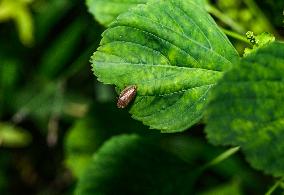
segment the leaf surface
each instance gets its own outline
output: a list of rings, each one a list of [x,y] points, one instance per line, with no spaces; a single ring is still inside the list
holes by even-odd
[[[31,143],[32,139],[31,134],[27,131],[18,127],[15,126],[9,123],[0,123],[0,145],[1,147],[14,148],[19,148],[28,146]]]
[[[139,4],[144,4],[148,2],[150,0],[87,0],[86,3],[90,13],[94,16],[97,21],[106,26],[116,19],[117,16],[124,12],[125,12]],[[202,3],[203,5],[207,3],[206,0],[195,0],[196,3]]]
[[[208,124],[206,128],[207,135],[210,141],[215,144],[232,145],[239,145],[243,150],[247,159],[254,168],[264,171],[275,176],[284,176],[284,146],[283,142],[284,136],[284,58],[284,43],[274,42],[252,53],[247,57],[242,59],[240,65],[235,67],[225,74],[224,77],[212,92],[209,105],[206,114]]]
[[[233,182],[235,187],[240,189],[244,186],[249,186],[254,185],[254,192],[260,192],[264,190],[259,187],[259,175],[255,175],[245,166],[237,160],[236,156],[226,160],[216,166],[209,167],[205,170],[204,166],[223,151],[223,149],[208,144],[203,140],[197,139],[187,135],[173,134],[163,135],[159,134],[158,136],[151,136],[125,135],[115,136],[105,142],[99,150],[95,152],[93,158],[85,168],[84,174],[80,175],[75,194],[138,194],[199,194],[213,188],[212,183],[204,182],[204,171],[210,168],[209,174],[205,181],[217,181],[221,178],[225,177],[231,180],[237,179],[237,183]],[[232,189],[227,183],[219,183],[221,186],[211,192],[219,192]],[[202,188],[198,187],[200,183],[203,183]],[[224,189],[222,184],[226,185]],[[242,183],[242,185],[236,185]]]
[[[233,62],[238,59],[238,55],[226,36],[222,33],[213,20],[200,4],[196,4],[192,1],[172,0],[167,1],[153,0],[144,5],[137,6],[130,11],[119,16],[116,21],[112,23],[109,29],[104,32],[101,46],[92,58],[93,69],[95,74],[99,80],[107,84],[114,84],[121,90],[130,85],[137,85],[137,96],[130,110],[134,118],[141,121],[152,128],[168,132],[182,131],[199,121],[202,116],[209,91],[221,76],[223,71],[231,67]]]
[[[93,160],[83,176],[80,179],[75,194],[142,194],[189,194],[190,190],[191,190],[192,180],[189,179],[191,173],[194,177],[193,171],[190,171],[189,165],[175,156],[168,153],[158,146],[158,144],[153,140],[134,135],[121,135],[113,138],[106,142],[98,152],[94,155]]]
[[[88,7],[89,11],[101,24],[106,25],[110,24],[118,15],[126,11],[130,8],[135,6],[138,4],[143,4],[147,2],[149,0],[87,0],[86,3]]]

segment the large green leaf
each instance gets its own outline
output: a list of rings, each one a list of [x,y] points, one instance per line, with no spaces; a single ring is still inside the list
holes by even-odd
[[[121,135],[113,138],[105,143],[101,149],[95,154],[92,162],[84,174],[80,179],[75,193],[79,195],[98,194],[181,194],[188,194],[192,189],[193,180],[189,178],[194,178],[196,175],[189,165],[175,156],[163,150],[158,144],[156,139],[149,139],[134,135]]]
[[[240,145],[245,152],[247,160],[255,167],[275,176],[284,176],[284,145],[283,141],[284,137],[284,77],[284,43],[275,42],[252,53],[241,61],[241,64],[228,72],[212,92],[212,97],[207,112],[207,118],[208,124],[206,129],[207,135],[210,141],[215,144]]]
[[[89,12],[93,14],[95,17],[101,24],[106,25],[110,24],[118,15],[126,11],[130,8],[135,6],[139,4],[143,4],[147,2],[149,0],[86,0],[87,5],[89,9]]]
[[[222,75],[222,71],[226,70],[238,59],[238,55],[226,37],[219,29],[216,24],[206,11],[199,5],[191,1],[173,0],[164,1],[160,0],[153,0],[144,5],[137,6],[130,11],[119,16],[116,21],[112,23],[109,29],[104,32],[101,46],[92,58],[93,68],[95,74],[100,81],[109,84],[115,84],[120,90],[129,85],[135,85],[138,87],[136,99],[130,111],[135,119],[141,120],[144,124],[148,125],[152,128],[159,129],[165,132],[182,131],[199,121],[202,116],[209,91],[216,82]]]
[[[236,156],[226,160],[216,166],[205,169],[201,168],[223,151],[218,147],[213,147],[204,141],[184,135],[176,135],[172,134],[167,136],[152,136],[124,135],[116,136],[105,142],[99,150],[94,155],[92,160],[89,165],[79,179],[75,194],[85,195],[92,194],[101,194],[105,195],[114,194],[187,194],[198,194],[218,186],[218,192],[227,191],[227,194],[236,194],[236,189],[246,189],[255,185],[251,190],[255,193],[260,193],[264,191],[263,187],[258,186],[261,178],[237,160]],[[222,186],[233,180],[234,186],[222,188]],[[216,188],[213,192],[217,192]]]

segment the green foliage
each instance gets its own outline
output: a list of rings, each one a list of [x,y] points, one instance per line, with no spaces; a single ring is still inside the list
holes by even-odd
[[[149,0],[86,0],[86,3],[88,7],[90,13],[94,15],[97,20],[102,24],[105,25],[109,25],[118,15],[139,4],[143,4],[147,2]]]
[[[235,50],[225,36],[220,30],[212,19],[201,6],[191,1],[152,1],[144,5],[140,5],[121,15],[113,22],[108,30],[104,32],[101,46],[92,58],[93,68],[95,74],[100,81],[109,84],[114,84],[121,90],[130,85],[137,85],[137,96],[130,110],[134,118],[153,128],[168,132],[182,131],[199,121],[203,114],[205,103],[210,90],[221,76],[223,71],[231,67],[233,62],[237,60],[238,56]]]
[[[90,13],[94,16],[97,21],[106,26],[110,25],[119,15],[140,4],[144,4],[148,2],[150,0],[86,0],[86,3],[88,7]],[[200,3],[201,5],[205,5],[206,1],[207,0],[194,0],[195,3]]]
[[[15,89],[17,82],[19,78],[19,73],[18,75],[19,67],[19,61],[12,58],[6,58],[2,55],[4,54],[0,54],[1,63],[0,68],[0,118],[2,114],[2,113],[6,108],[6,106],[10,100],[11,98],[11,93],[13,93]],[[1,91],[5,92],[6,93],[1,93]]]
[[[254,174],[248,174],[245,167],[237,161],[230,159],[224,161],[215,167],[211,167],[203,168],[205,163],[215,157],[215,156],[222,151],[204,143],[200,140],[186,136],[147,136],[129,135],[124,135],[116,136],[105,142],[99,150],[94,154],[93,159],[79,178],[75,194],[158,194],[199,194],[204,192],[204,189],[212,189],[205,193],[219,192],[224,194],[230,191],[234,194],[240,194],[244,186],[250,186],[253,181],[256,185],[253,192],[256,192],[258,180]],[[217,181],[220,174],[232,183],[228,183],[218,182],[210,186],[211,181]],[[210,175],[203,175],[207,168],[210,168]],[[203,183],[202,189],[197,186],[199,182]]]
[[[283,15],[284,1],[282,0],[272,0],[274,1],[268,0],[256,0],[256,3],[263,8],[266,8],[262,10],[271,23],[272,24],[277,28],[279,28],[283,27]]]
[[[73,1],[71,0],[59,0],[61,1],[55,0],[49,0],[47,1],[34,1],[34,7],[38,10],[35,19],[34,23],[35,23],[36,32],[35,37],[38,42],[42,43],[44,40],[48,35],[54,26],[58,24],[75,5]]]
[[[225,74],[223,79],[219,83],[212,92],[210,103],[206,111],[207,115],[207,125],[206,130],[209,141],[215,144],[230,145],[239,145],[245,153],[247,159],[253,167],[264,171],[275,176],[284,176],[284,148],[283,141],[284,131],[283,124],[284,108],[283,99],[284,79],[283,75],[284,69],[284,44],[279,42],[274,42],[260,49],[241,60],[240,65],[236,66]]]
[[[138,123],[130,118],[125,116],[125,114],[116,111],[112,111],[113,105],[109,105],[108,103],[104,103],[102,108],[96,107],[97,108],[92,108],[89,115],[77,121],[70,129],[67,135],[65,141],[66,155],[66,165],[70,168],[72,172],[75,177],[80,177],[86,168],[93,155],[102,144],[113,135],[124,133],[132,133],[134,132],[139,133],[147,131]],[[107,119],[103,116],[99,117],[97,115],[102,112],[106,112],[117,117],[112,117],[111,119]],[[119,122],[123,121],[127,124],[128,128],[126,130],[124,125]],[[93,115],[96,116],[98,117],[93,117]],[[104,124],[108,124],[107,126]]]
[[[103,147],[94,155],[93,160],[80,181],[77,188],[76,194],[130,194],[171,194],[175,193],[186,194],[190,192],[191,181],[189,175],[193,173],[185,162],[181,161],[176,157],[167,153],[160,148],[156,142],[157,140],[153,140],[140,137],[136,135],[123,135],[121,136],[115,137],[105,143]],[[184,187],[185,183],[188,187]]]
[[[280,28],[283,23],[283,0],[217,0],[85,0],[0,0],[0,194],[73,194],[75,190],[79,195],[92,194],[238,194],[280,194],[283,189],[283,178],[274,178],[270,175],[283,177],[283,96],[283,43],[273,41],[284,37]],[[137,85],[138,94],[124,111],[116,107],[117,96],[126,86]],[[210,146],[203,133],[205,127],[211,143],[229,147]],[[162,134],[158,131],[149,130],[148,126],[166,132],[185,131],[181,133]],[[92,67],[100,82],[94,81],[89,58],[97,50],[91,59]],[[259,35],[250,34],[248,41],[244,35],[250,29]],[[245,49],[245,58],[238,57],[251,42],[252,49]],[[213,15],[216,23],[207,12]],[[264,171],[268,176],[255,169]],[[230,36],[230,42],[224,34]]]
[[[0,1],[0,22],[2,22],[11,19],[15,21],[18,31],[20,39],[23,44],[27,46],[31,46],[33,43],[34,39],[33,35],[34,33],[34,29],[32,17],[28,7],[27,4],[31,2],[30,0],[12,0],[14,1],[7,0],[4,0]]]
[[[54,111],[61,113],[64,105],[65,101],[61,102],[61,98],[57,99],[58,91],[58,84],[52,82],[43,84],[38,80],[34,85],[30,85],[26,88],[20,89],[22,90],[17,92],[17,97],[15,97],[16,102],[10,102],[15,107],[16,113],[14,117],[16,121],[21,120],[16,118],[21,118],[27,115],[29,115],[34,118],[40,123],[44,123],[48,121],[50,114]]]
[[[80,176],[85,169],[91,159],[92,159],[92,155],[97,149],[100,145],[102,141],[101,137],[98,133],[99,131],[95,129],[96,128],[89,124],[95,124],[94,120],[92,119],[82,119],[75,123],[75,125],[70,129],[68,134],[66,137],[66,142],[65,144],[67,157],[66,158],[66,162],[67,166],[71,168],[72,172],[76,177]]]
[[[248,31],[246,34],[247,38],[253,46],[253,48],[252,49],[248,48],[245,48],[244,52],[244,56],[246,56],[252,52],[257,50],[257,49],[262,47],[266,45],[267,44],[271,43],[275,41],[275,37],[272,34],[265,32],[255,36],[253,32],[252,31]]]
[[[0,146],[8,147],[12,148],[23,147],[29,145],[31,141],[31,136],[27,131],[20,128],[18,128],[11,124],[5,123],[0,123]]]
[[[212,14],[217,16],[217,18],[226,24],[231,28],[235,30],[240,33],[244,33],[249,29],[257,33],[262,33],[263,31],[273,33],[275,33],[275,28],[272,26],[271,21],[266,18],[264,14],[261,10],[258,4],[256,4],[254,0],[218,0],[216,4],[217,4],[217,6],[220,10],[220,14],[215,15],[215,12]],[[272,4],[276,4],[274,0]],[[266,0],[262,1],[263,2]]]
[[[233,195],[241,195],[242,193],[241,194],[241,189],[240,185],[238,181],[232,181],[234,182],[230,182],[230,183],[215,187],[215,188],[200,194],[201,195],[230,195],[228,194]]]
[[[12,59],[6,59],[4,58],[2,62],[3,63],[0,68],[0,89],[4,90],[8,90],[14,87],[18,78],[17,71],[19,64],[20,63],[16,60]]]

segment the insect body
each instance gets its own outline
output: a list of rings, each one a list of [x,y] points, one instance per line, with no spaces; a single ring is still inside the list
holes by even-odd
[[[127,87],[120,93],[117,104],[118,109],[119,108],[124,108],[132,101],[136,94],[137,88],[135,85],[132,85]]]

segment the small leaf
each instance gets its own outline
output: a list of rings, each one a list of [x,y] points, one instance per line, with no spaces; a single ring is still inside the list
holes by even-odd
[[[206,130],[208,138],[212,143],[217,144],[241,146],[248,160],[254,168],[264,171],[275,176],[284,176],[284,146],[283,142],[284,136],[284,79],[284,43],[274,42],[252,53],[247,57],[242,60],[240,65],[235,67],[225,74],[224,77],[212,92],[212,94],[206,116],[208,124]]]
[[[39,67],[40,65],[40,74],[45,76],[49,78],[53,78],[57,76],[64,67],[65,65],[69,63],[71,58],[75,55],[77,47],[80,44],[82,33],[86,24],[83,22],[82,18],[79,17],[79,18],[75,20],[67,27],[64,30],[61,34],[57,35],[57,38],[52,42],[50,47],[46,50],[42,56],[42,58]]]
[[[28,5],[31,1],[14,0],[14,1],[7,0],[3,0],[1,1],[0,2],[0,22],[6,21],[10,19],[13,19],[17,27],[19,37],[22,43],[26,46],[30,46],[33,44],[34,40],[34,30],[33,19],[31,13],[31,12],[28,7]]]
[[[128,10],[129,8],[134,7],[139,4],[143,4],[147,2],[149,0],[87,0],[86,3],[89,9],[89,12],[94,15],[97,21],[104,25],[108,25],[120,14]]]
[[[260,34],[255,36],[252,31],[248,31],[246,34],[247,38],[253,46],[253,48],[252,49],[248,48],[245,48],[244,52],[244,56],[246,56],[252,52],[256,51],[257,49],[262,47],[266,45],[267,44],[271,43],[275,41],[275,37],[270,33],[266,32],[264,32]]]
[[[229,183],[218,186],[212,189],[207,191],[200,194],[198,195],[230,195],[228,194],[235,195],[241,195],[241,188],[240,184],[238,180],[237,180]]]
[[[140,4],[144,4],[148,2],[150,0],[87,0],[86,3],[90,13],[94,16],[97,21],[106,26],[107,26],[116,19],[117,16],[124,12],[128,11],[129,9],[134,7]],[[207,3],[206,0],[195,0],[195,2],[204,5]]]
[[[95,74],[99,80],[107,84],[114,84],[121,90],[128,86],[133,85],[137,85],[137,96],[130,110],[134,118],[141,121],[152,128],[168,132],[182,131],[199,121],[203,114],[205,103],[207,99],[208,93],[222,75],[223,71],[231,67],[233,62],[238,59],[238,54],[226,37],[217,26],[208,13],[204,10],[200,4],[196,4],[192,1],[172,0],[165,1],[159,0],[153,0],[144,5],[137,6],[130,11],[119,16],[115,22],[111,24],[110,28],[104,32],[101,46],[92,58],[93,68]]]
[[[31,143],[32,138],[30,134],[26,131],[20,128],[19,128],[7,123],[0,123],[0,146],[9,147],[11,148],[24,147]]]

